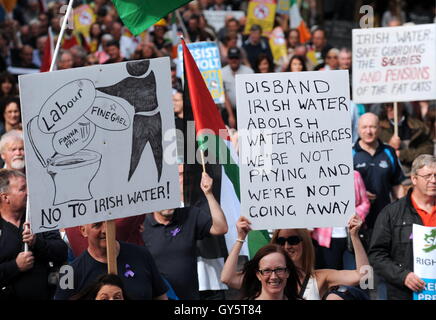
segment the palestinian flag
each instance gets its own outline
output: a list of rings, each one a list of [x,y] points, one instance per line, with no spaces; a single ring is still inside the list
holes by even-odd
[[[45,72],[49,71],[51,66],[53,54],[54,52],[54,40],[53,36],[52,29],[50,26],[48,29],[48,34],[44,49],[43,58],[42,63],[40,68],[40,72]],[[56,68],[53,69],[56,70]]]
[[[302,43],[306,43],[311,38],[311,34],[300,14],[300,11],[298,5],[297,0],[290,0],[290,28],[294,29],[298,29],[300,34],[300,42]]]
[[[184,61],[185,82],[188,93],[185,91],[185,96],[189,94],[189,103],[192,109],[192,113],[195,124],[196,138],[200,149],[203,149],[209,159],[213,157],[217,166],[213,166],[213,173],[220,173],[220,186],[219,195],[217,198],[225,214],[229,228],[228,232],[225,236],[226,247],[230,251],[237,239],[236,222],[240,215],[240,193],[239,176],[238,157],[231,143],[229,134],[216,105],[212,98],[201,74],[191,54],[183,39],[182,41]],[[259,248],[267,243],[269,239],[267,232],[259,231],[253,231],[249,233],[248,246],[251,258]],[[199,181],[193,181],[195,175],[188,173],[188,177],[193,182],[189,185],[199,185]],[[247,248],[244,244],[240,255],[248,255]],[[215,174],[213,174],[214,186],[216,185]],[[190,115],[184,112],[184,117]],[[188,156],[185,149],[185,158]],[[191,196],[191,205],[194,197]]]
[[[130,31],[136,36],[154,24],[169,13],[182,6],[190,2],[192,0],[116,0],[112,0],[121,19]]]

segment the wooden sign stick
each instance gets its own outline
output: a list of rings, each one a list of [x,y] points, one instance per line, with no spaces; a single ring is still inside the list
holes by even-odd
[[[117,275],[118,274],[117,269],[117,259],[116,236],[116,227],[115,220],[109,220],[111,221],[106,221],[106,234],[107,254],[108,274],[113,274]]]
[[[397,136],[398,136],[398,107],[397,102],[394,102],[394,135]]]
[[[202,149],[200,148],[202,162],[203,172],[206,172],[205,165],[204,157],[204,153]]]

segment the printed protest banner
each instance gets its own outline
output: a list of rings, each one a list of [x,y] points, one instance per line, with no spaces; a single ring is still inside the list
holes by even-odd
[[[436,24],[420,25],[399,27],[359,29],[353,29],[352,38],[353,50],[353,101],[357,103],[375,103],[426,100],[436,99]]]
[[[263,31],[263,35],[268,35],[272,30],[274,26],[274,22],[276,10],[277,5],[275,0],[251,0],[249,3],[247,13],[247,20],[244,31],[245,34],[248,34],[250,29],[252,25],[256,24],[261,26]]]
[[[427,227],[415,224],[413,226],[413,244],[414,266],[414,273],[420,277],[425,283],[425,289],[419,293],[414,292],[414,300],[436,300],[436,227]]]
[[[96,21],[96,17],[94,12],[92,8],[88,5],[85,4],[78,7],[74,9],[74,27],[76,32],[78,32],[82,33],[85,37],[87,41],[90,41],[90,28],[92,24]]]
[[[219,51],[217,44],[214,42],[198,42],[187,44],[187,45],[205,81],[210,93],[216,104],[224,103],[224,90],[221,67],[221,63]],[[183,50],[181,44],[178,47],[178,68],[181,79],[182,78],[183,72]]]
[[[278,0],[277,5],[277,13],[280,14],[285,14],[289,15],[290,5],[290,0]]]
[[[212,10],[204,10],[203,13],[209,25],[213,27],[216,32],[217,32],[222,28],[225,26],[225,22],[226,18],[230,16],[233,17],[238,20],[242,17],[246,16],[245,15],[244,11],[227,11],[221,10],[223,11],[217,10],[218,11]]]
[[[31,227],[34,233],[137,215],[158,210],[180,207],[180,196],[175,142],[168,141],[168,133],[175,128],[171,95],[170,59],[162,58],[93,66],[18,77],[22,109],[26,159],[26,172],[29,194]]]
[[[346,226],[350,216],[354,213],[354,194],[350,110],[349,112],[348,71],[319,71],[313,72],[256,74],[236,76],[238,129],[240,149],[241,213],[249,218],[254,229],[300,228]]]
[[[277,65],[281,63],[285,58],[286,60],[287,52],[287,51],[285,35],[282,28],[279,26],[275,28],[274,29],[270,36],[269,42],[271,49],[273,55],[274,61]]]

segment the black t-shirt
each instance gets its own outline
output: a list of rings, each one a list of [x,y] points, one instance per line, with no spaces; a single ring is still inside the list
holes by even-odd
[[[150,300],[163,294],[168,290],[159,273],[154,262],[153,258],[147,248],[123,242],[120,242],[120,250],[117,261],[118,274],[122,280],[125,288],[126,293],[131,299],[138,300]],[[70,264],[74,270],[74,289],[62,289],[58,286],[55,296],[55,300],[66,300],[92,284],[101,275],[107,273],[107,264],[96,261],[86,250]],[[60,281],[62,285],[62,274]]]
[[[199,299],[199,295],[197,267],[196,241],[210,235],[210,229],[212,225],[212,221],[210,213],[197,207],[192,206],[190,207],[176,209],[174,215],[173,220],[167,225],[160,224],[154,219],[152,214],[147,215],[144,225],[143,237],[145,244],[155,259],[157,267],[166,280],[168,280],[177,295],[180,299]]]

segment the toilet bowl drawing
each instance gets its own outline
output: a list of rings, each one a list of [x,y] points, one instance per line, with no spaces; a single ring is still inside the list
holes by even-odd
[[[91,193],[90,186],[91,182],[96,175],[100,167],[101,161],[101,154],[92,150],[84,149],[67,156],[58,154],[47,160],[47,171],[53,180],[55,191],[53,203],[55,205],[62,204],[71,201],[83,201],[92,199],[93,197]]]
[[[56,152],[52,144],[53,134],[45,134],[40,131],[37,125],[37,117],[33,117],[27,125],[29,141],[38,159],[47,172],[51,177],[54,184],[54,190],[53,205],[57,205],[72,201],[83,201],[93,199],[90,189],[90,185],[97,173],[100,167],[102,157],[100,153],[87,149],[82,149],[70,155],[64,155]],[[84,140],[90,138],[86,136]]]

